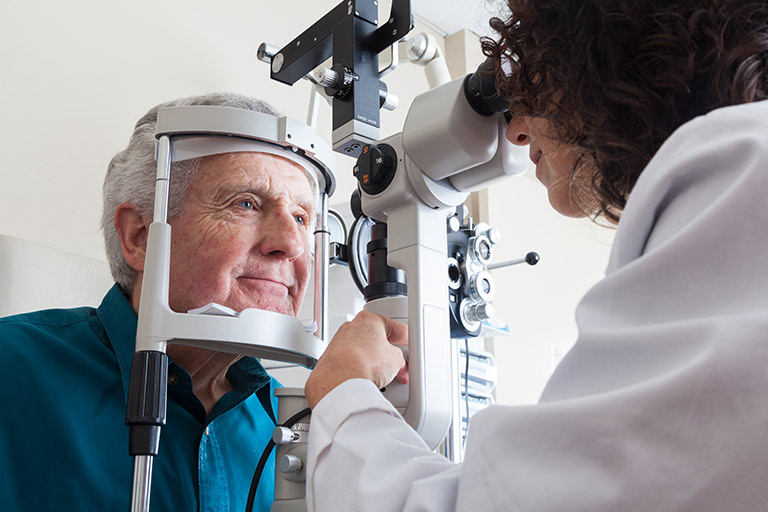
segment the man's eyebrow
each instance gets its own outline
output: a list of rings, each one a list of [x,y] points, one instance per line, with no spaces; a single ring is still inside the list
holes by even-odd
[[[239,193],[245,193],[252,194],[258,197],[264,197],[266,195],[264,188],[260,187],[255,187],[251,184],[228,184],[220,187],[214,196],[214,200],[219,201],[223,201]],[[311,199],[293,199],[293,203],[306,211],[312,215],[315,215],[316,211],[316,206],[313,198]]]
[[[219,187],[216,191],[213,197],[213,201],[216,203],[222,203],[228,201],[233,196],[240,193],[251,193],[258,196],[258,191],[252,187],[235,184],[231,185],[224,185]]]
[[[310,201],[303,200],[297,200],[296,204],[307,212],[313,217],[316,213],[316,206],[314,200]]]

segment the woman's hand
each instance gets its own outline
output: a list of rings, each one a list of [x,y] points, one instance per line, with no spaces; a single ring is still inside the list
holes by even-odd
[[[344,323],[335,335],[306,382],[305,393],[309,405],[312,409],[322,398],[338,385],[349,379],[362,378],[370,380],[379,388],[383,388],[397,377],[400,382],[408,383],[407,365],[401,349],[393,345],[407,345],[408,339],[407,325],[370,312],[362,311],[350,322]]]

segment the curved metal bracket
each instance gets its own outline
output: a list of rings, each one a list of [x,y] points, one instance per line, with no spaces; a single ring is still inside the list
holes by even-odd
[[[384,69],[379,71],[379,75],[378,75],[380,79],[393,71],[397,68],[399,61],[399,51],[398,53],[399,42],[395,42],[390,46],[391,52],[391,63]]]

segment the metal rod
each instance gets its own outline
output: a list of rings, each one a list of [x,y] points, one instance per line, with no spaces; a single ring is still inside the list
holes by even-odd
[[[504,262],[500,262],[495,264],[488,265],[487,269],[492,270],[520,264],[526,263],[526,258],[518,258],[520,259],[509,260]]]
[[[157,171],[155,197],[154,211],[153,218],[154,222],[167,223],[169,184],[171,161],[171,145],[169,136],[162,136],[157,143]]]
[[[328,310],[327,306],[328,296],[329,250],[328,205],[328,194],[323,191],[320,195],[320,206],[315,234],[315,258],[314,287],[314,317],[317,327],[315,335],[325,342],[329,342],[328,323]]]
[[[453,403],[453,416],[446,439],[444,455],[452,462],[459,463],[463,461],[463,446],[461,409],[462,399],[461,393],[463,380],[461,377],[459,340],[455,339],[451,339],[451,368],[452,384],[451,391]]]
[[[132,504],[131,508],[132,512],[149,512],[151,478],[152,474],[153,457],[148,455],[137,455],[134,461],[134,478],[133,485]]]
[[[310,102],[306,124],[310,126],[313,130],[316,129],[317,121],[319,110],[320,103],[322,99],[321,93],[314,85],[311,89]]]
[[[528,252],[525,257],[498,263],[496,264],[488,265],[487,269],[492,270],[509,266],[525,263],[532,266],[537,264],[539,262],[540,258],[539,254],[535,252]]]

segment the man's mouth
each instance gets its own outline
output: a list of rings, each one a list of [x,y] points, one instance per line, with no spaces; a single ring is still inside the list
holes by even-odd
[[[242,276],[237,279],[241,285],[251,288],[262,290],[262,293],[275,292],[282,294],[286,294],[290,288],[288,284],[282,281],[264,277],[250,276]]]

